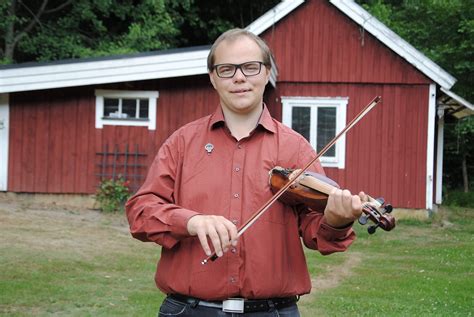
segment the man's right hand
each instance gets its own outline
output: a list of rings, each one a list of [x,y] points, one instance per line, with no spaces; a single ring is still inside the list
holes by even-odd
[[[212,252],[208,242],[208,237],[212,244],[216,254],[220,257],[229,249],[230,245],[235,246],[237,245],[237,229],[234,224],[223,216],[207,215],[197,215],[190,218],[187,224],[187,229],[190,235],[195,236],[197,235],[200,241],[202,247],[207,256],[211,256]]]

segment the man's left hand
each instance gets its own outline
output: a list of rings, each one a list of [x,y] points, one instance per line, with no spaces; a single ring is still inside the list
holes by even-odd
[[[360,192],[359,195],[352,195],[349,190],[333,189],[328,198],[327,204],[324,213],[327,224],[335,228],[342,228],[350,224],[360,217],[362,213],[362,203],[368,200],[367,196],[364,192]]]

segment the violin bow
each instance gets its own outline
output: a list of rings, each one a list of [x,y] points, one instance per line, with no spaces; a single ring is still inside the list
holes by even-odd
[[[325,146],[321,151],[300,170],[293,176],[293,181],[290,181],[282,187],[258,210],[243,224],[239,227],[237,237],[239,237],[258,220],[285,191],[320,157],[326,153],[337,141],[342,136],[346,133],[353,127],[369,112],[381,101],[381,96],[377,96],[368,104],[327,144]],[[215,251],[212,255],[202,261],[201,264],[205,265],[210,261],[215,261],[218,257]]]

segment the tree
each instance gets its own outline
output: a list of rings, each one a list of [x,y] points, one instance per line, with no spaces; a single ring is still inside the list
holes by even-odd
[[[4,63],[30,61],[47,61],[68,58],[97,56],[139,52],[169,48],[176,45],[179,34],[180,19],[172,16],[177,7],[190,5],[190,1],[178,1],[156,0],[143,1],[123,0],[119,1],[105,0],[87,0],[65,1],[51,0],[31,1],[11,0],[4,3],[0,8],[2,16],[7,17],[0,25],[0,30],[5,32],[1,59]]]
[[[261,0],[257,1],[247,0],[193,0],[193,4],[185,11],[180,12],[183,19],[183,24],[181,28],[184,36],[183,46],[206,45],[211,44],[221,33],[230,28],[235,27],[244,28],[268,10],[272,8],[282,0]]]
[[[445,184],[448,189],[454,189],[462,187],[464,192],[468,192],[470,187],[471,189],[474,184],[473,179],[469,179],[469,175],[472,175],[474,171],[474,145],[472,141],[474,138],[474,115],[460,120],[450,120],[446,122],[445,129],[446,132],[445,137],[445,164],[449,169],[445,174]]]
[[[16,0],[0,0],[0,63],[5,64],[32,61],[49,61],[61,59],[112,55],[150,51],[189,46],[210,44],[218,34],[231,27],[237,26],[244,27],[261,14],[276,4],[279,0],[252,1],[248,0],[111,0],[32,0],[28,1]]]
[[[4,35],[2,48],[0,48],[0,61],[10,62],[13,61],[13,57],[15,49],[20,40],[26,36],[40,21],[41,17],[45,14],[51,13],[59,10],[64,7],[68,6],[72,1],[70,0],[61,4],[57,8],[47,9],[48,1],[45,0],[38,4],[38,7],[33,11],[21,1],[12,0],[10,1],[4,1],[0,2],[0,11],[4,17],[0,22],[0,29]],[[29,15],[31,15],[30,19],[23,17],[20,12],[19,7],[20,6],[27,10]]]

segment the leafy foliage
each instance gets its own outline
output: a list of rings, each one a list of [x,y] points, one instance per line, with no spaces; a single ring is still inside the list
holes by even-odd
[[[457,121],[451,121],[446,123],[445,128],[445,157],[444,164],[445,166],[444,181],[447,190],[462,188],[462,165],[466,163],[467,175],[474,175],[474,142],[471,141],[474,140],[474,116],[470,116]],[[468,188],[474,188],[474,177],[470,177],[467,184]]]
[[[164,49],[175,46],[179,37],[179,23],[166,8],[166,0],[146,1],[135,1],[127,0],[119,1],[103,0],[97,1],[77,0],[60,14],[51,17],[41,23],[41,27],[25,36],[24,40],[18,46],[19,51],[15,58],[21,60],[32,60],[47,61],[68,58],[88,57],[130,53]]]
[[[122,178],[112,179],[105,180],[101,182],[97,191],[96,198],[102,211],[109,212],[123,210],[125,203],[130,196],[131,192],[129,185],[129,181],[127,181]]]
[[[248,0],[148,0],[141,1],[131,0],[53,0],[31,1],[8,0],[0,2],[0,64],[31,61],[49,61],[61,59],[106,56],[142,52],[187,46],[210,44],[224,30],[237,26],[244,27],[267,10],[276,4],[279,0],[252,1]]]
[[[183,23],[180,27],[185,38],[181,44],[184,46],[203,45],[207,45],[211,43],[223,32],[232,27],[239,27],[243,28],[280,2],[280,0],[262,0],[258,1],[240,0],[192,0],[190,6],[186,8],[182,7],[179,9],[186,9],[179,12],[183,19]]]
[[[455,191],[453,190],[446,193],[443,203],[447,206],[465,207],[474,208],[474,192],[467,192]]]

